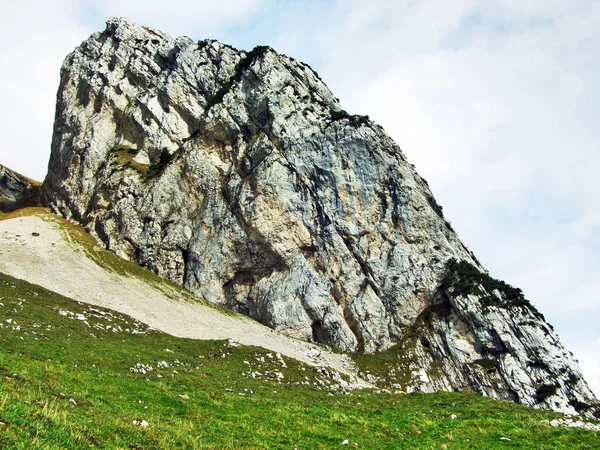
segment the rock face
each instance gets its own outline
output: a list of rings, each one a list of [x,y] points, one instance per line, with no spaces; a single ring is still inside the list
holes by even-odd
[[[404,357],[412,358],[406,389],[436,390],[472,388],[487,395],[571,411],[594,400],[575,362],[534,308],[490,282],[482,267],[454,233],[428,187],[387,134],[365,116],[348,116],[314,70],[265,46],[246,53],[212,40],[197,42],[185,37],[174,39],[158,31],[136,25],[124,19],[110,19],[104,32],[93,35],[66,58],[62,68],[49,170],[42,193],[52,210],[82,224],[111,250],[181,284],[198,296],[248,315],[273,328],[300,339],[324,343],[343,351],[369,353],[406,348]]]
[[[11,170],[1,165],[0,166],[0,211],[7,212],[24,207],[38,205],[39,196],[41,183],[30,179]]]

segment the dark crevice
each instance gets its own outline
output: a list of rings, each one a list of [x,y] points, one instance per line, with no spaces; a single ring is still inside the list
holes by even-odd
[[[246,53],[246,55],[240,59],[237,65],[236,65],[234,73],[227,82],[224,83],[208,101],[205,110],[207,112],[214,106],[222,101],[225,96],[232,88],[236,84],[240,82],[244,74],[244,72],[248,70],[254,62],[256,60],[263,57],[271,48],[267,46],[257,46],[250,52]]]
[[[166,55],[160,51],[155,53],[155,62],[164,70],[171,72],[175,71],[178,67],[178,63],[177,59],[181,50],[178,46],[174,46]]]
[[[103,222],[99,220],[95,220],[94,226],[94,230],[97,235],[99,238],[104,244],[106,248],[110,248],[110,238],[106,232]]]
[[[387,181],[387,187],[390,194],[391,201],[392,207],[391,215],[392,221],[395,227],[399,227],[401,218],[400,210],[401,204],[400,187],[394,178],[389,177]],[[385,206],[387,210],[387,200],[385,200]],[[381,196],[385,198],[385,195]],[[383,199],[382,202],[383,205]]]
[[[185,258],[186,264],[185,263],[184,287],[189,290],[193,292],[197,295],[191,287],[194,283],[197,287],[202,287],[203,283],[199,276],[199,272],[195,270],[190,270],[189,267],[203,267],[200,260],[199,256],[188,248],[185,254]],[[189,282],[188,278],[192,275],[194,282],[193,284]]]
[[[78,83],[76,95],[77,99],[81,106],[85,108],[89,105],[91,94],[91,87],[88,81],[83,78],[80,78]]]
[[[315,342],[318,342],[323,343],[328,341],[328,337],[329,337],[326,329],[322,327],[322,322],[319,320],[315,320],[312,324],[311,326],[312,330],[312,337]]]
[[[344,319],[354,336],[357,342],[357,352],[361,353],[364,352],[365,344],[364,337],[360,329],[360,325],[358,321],[353,313],[351,309],[350,304],[346,304],[344,308],[343,313]]]
[[[366,261],[362,257],[358,252],[353,249],[352,243],[350,237],[343,231],[336,228],[336,231],[341,238],[350,253],[358,263],[365,278],[365,282],[371,287],[378,297],[381,297],[381,292],[375,281],[375,277],[372,269]]]
[[[435,199],[432,195],[426,194],[426,198],[429,204],[435,213],[442,219],[444,219],[443,210],[442,206],[437,203]]]

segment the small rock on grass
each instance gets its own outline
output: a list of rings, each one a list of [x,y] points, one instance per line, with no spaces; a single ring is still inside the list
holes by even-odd
[[[139,420],[134,420],[133,419],[132,424],[135,425],[139,426],[143,428],[147,428],[150,426],[148,422],[144,420],[138,421]]]

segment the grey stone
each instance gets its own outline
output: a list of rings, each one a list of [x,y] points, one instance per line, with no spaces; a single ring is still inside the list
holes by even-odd
[[[20,208],[39,205],[39,195],[41,183],[30,179],[1,165],[0,166],[0,211],[9,212]]]

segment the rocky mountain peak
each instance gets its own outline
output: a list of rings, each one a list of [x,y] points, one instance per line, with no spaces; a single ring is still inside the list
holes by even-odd
[[[40,187],[42,183],[30,179],[1,165],[0,166],[0,211],[7,212],[29,206],[37,206],[39,201]]]
[[[272,328],[299,339],[323,343],[346,352],[396,352],[389,379],[402,390],[472,389],[490,396],[568,411],[590,410],[593,397],[573,359],[541,316],[517,289],[490,277],[454,232],[428,186],[383,129],[364,116],[348,115],[312,68],[263,46],[246,53],[213,40],[174,39],[159,31],[137,25],[125,19],[110,19],[104,32],[94,34],[65,59],[62,69],[49,171],[43,187],[43,196],[53,210],[83,225],[109,249],[183,286],[201,298],[243,313]]]

